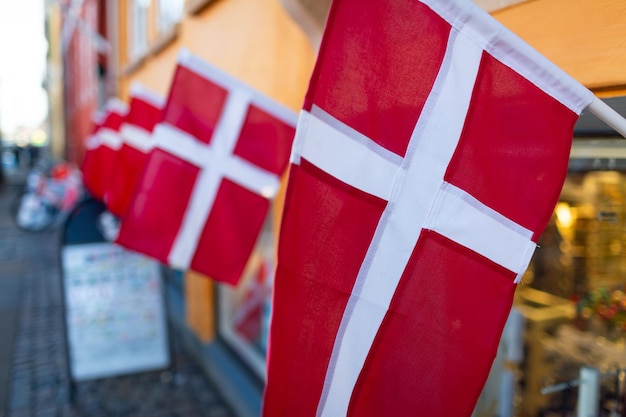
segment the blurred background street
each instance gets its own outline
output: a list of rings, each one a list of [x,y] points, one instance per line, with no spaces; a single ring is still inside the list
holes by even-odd
[[[59,258],[60,230],[56,228],[40,232],[28,232],[17,228],[13,215],[14,205],[24,185],[25,174],[23,169],[12,169],[5,173],[5,184],[0,189],[0,417],[122,416],[181,417],[185,416],[230,417],[232,414],[199,369],[181,350],[177,340],[173,340],[173,367],[166,371],[145,373],[76,383],[76,404],[70,402],[70,384],[66,359],[66,341],[63,329],[63,314]]]

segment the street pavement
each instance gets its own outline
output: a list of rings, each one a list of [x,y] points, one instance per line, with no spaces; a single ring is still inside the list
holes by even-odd
[[[232,413],[219,396],[217,390],[180,347],[173,334],[173,368],[166,371],[145,373],[76,383],[75,402],[71,401],[66,355],[66,342],[64,337],[59,257],[59,231],[27,232],[17,228],[11,214],[11,205],[19,194],[22,177],[16,174],[8,176],[6,184],[0,187],[0,417],[200,417],[233,417]]]

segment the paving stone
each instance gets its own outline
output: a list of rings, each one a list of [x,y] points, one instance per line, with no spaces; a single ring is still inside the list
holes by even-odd
[[[31,411],[28,409],[22,409],[24,410],[20,410],[10,411],[7,415],[7,417],[32,417]],[[1,414],[0,414],[1,417],[3,415]]]
[[[0,194],[0,264],[12,265],[13,270],[20,274],[19,300],[11,357],[5,358],[10,364],[7,410],[0,403],[0,417],[229,417],[233,416],[219,396],[215,388],[181,348],[174,334],[172,357],[176,364],[175,372],[152,372],[76,383],[75,403],[71,403],[71,391],[67,365],[59,258],[60,235],[58,230],[35,233],[18,230],[11,218],[10,207],[20,188],[6,187]]]

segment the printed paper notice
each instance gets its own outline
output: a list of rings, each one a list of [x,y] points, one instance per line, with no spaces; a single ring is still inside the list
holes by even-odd
[[[166,368],[169,362],[166,321],[159,263],[142,255],[128,251],[112,243],[68,245],[62,249],[63,276],[66,305],[66,318],[70,368],[73,379],[77,381]]]

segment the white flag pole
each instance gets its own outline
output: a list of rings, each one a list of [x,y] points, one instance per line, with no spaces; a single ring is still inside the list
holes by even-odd
[[[597,97],[594,97],[594,99],[587,109],[625,138],[626,138],[626,119],[605,103]]]

